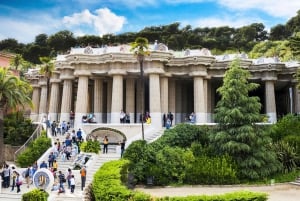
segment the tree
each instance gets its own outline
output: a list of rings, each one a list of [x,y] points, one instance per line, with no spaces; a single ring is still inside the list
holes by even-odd
[[[148,39],[141,37],[137,37],[139,38],[136,38],[135,42],[131,43],[131,47],[130,51],[134,52],[134,53],[137,57],[137,59],[140,65],[140,71],[142,88],[142,92],[141,109],[142,109],[141,113],[142,131],[142,138],[144,141],[144,128],[143,124],[144,120],[144,114],[143,116],[144,110],[144,75],[143,64],[145,55],[148,55],[149,53],[148,48],[149,50],[149,46]]]
[[[264,178],[280,170],[280,165],[276,158],[275,153],[269,150],[267,146],[271,143],[271,139],[264,131],[262,127],[254,124],[261,121],[262,117],[260,114],[261,105],[258,97],[250,97],[248,93],[257,88],[260,85],[253,83],[249,83],[248,80],[250,77],[250,72],[240,67],[240,63],[239,60],[234,60],[225,74],[223,85],[216,91],[221,95],[221,99],[217,104],[215,118],[218,123],[218,128],[216,133],[212,135],[212,144],[218,153],[227,154],[233,158],[238,166],[239,176],[242,179],[255,179]]]
[[[300,32],[297,32],[294,36],[289,39],[289,45],[292,51],[293,56],[297,59],[300,59]]]
[[[51,58],[49,57],[40,57],[40,60],[42,64],[40,71],[40,74],[44,75],[47,81],[47,86],[46,84],[47,89],[46,102],[47,107],[48,107],[48,103],[50,87],[50,79],[54,70],[54,64]],[[47,120],[48,118],[48,108],[46,108],[47,114]]]
[[[21,80],[17,77],[11,74],[8,70],[4,68],[0,68],[0,153],[3,153],[4,141],[4,135],[3,130],[4,126],[3,123],[3,119],[8,109],[13,110],[17,109],[20,106],[24,107],[28,105],[32,106],[31,97],[31,93],[32,89],[29,83],[26,82]],[[0,154],[0,162],[3,162],[3,154]]]
[[[52,35],[49,37],[47,42],[49,46],[55,50],[55,51],[63,53],[67,52],[70,48],[75,46],[76,44],[76,40],[74,37],[72,32],[65,30],[63,31],[57,32],[56,34]]]

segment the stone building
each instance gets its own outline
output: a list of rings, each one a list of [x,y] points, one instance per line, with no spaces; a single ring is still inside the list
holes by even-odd
[[[219,98],[216,89],[221,86],[224,74],[232,60],[236,57],[240,57],[242,67],[247,69],[252,73],[251,81],[261,85],[252,95],[259,96],[263,106],[260,113],[268,115],[268,122],[276,122],[279,116],[289,113],[300,113],[299,95],[296,85],[296,81],[293,76],[300,65],[296,63],[282,63],[276,58],[262,58],[255,60],[248,59],[246,54],[213,56],[208,49],[194,50],[187,50],[180,52],[171,51],[163,44],[150,45],[151,54],[145,57],[143,64],[145,85],[141,86],[140,65],[133,53],[129,51],[130,47],[126,45],[96,48],[89,47],[83,48],[72,48],[69,54],[58,56],[55,62],[55,71],[50,81],[49,101],[46,101],[47,93],[47,82],[45,78],[33,71],[29,72],[27,76],[33,87],[32,99],[35,107],[31,110],[31,118],[37,121],[47,114],[47,107],[50,120],[70,121],[70,111],[75,111],[75,125],[81,125],[83,116],[90,113],[94,114],[97,123],[120,124],[120,111],[122,110],[129,114],[131,123],[140,123],[141,106],[143,100],[144,112],[149,112],[152,120],[151,125],[158,128],[162,126],[162,115],[170,112],[174,114],[174,123],[186,122],[190,113],[194,112],[196,116],[196,123],[214,123],[214,109]],[[144,86],[144,98],[140,95]]]

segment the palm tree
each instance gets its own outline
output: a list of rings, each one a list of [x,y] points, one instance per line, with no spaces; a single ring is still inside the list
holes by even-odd
[[[44,75],[47,80],[47,89],[46,106],[47,106],[46,110],[47,122],[48,120],[48,104],[49,100],[48,100],[50,88],[50,79],[54,70],[54,64],[51,58],[49,57],[41,57],[39,58],[42,64],[41,66],[40,73],[40,74]],[[47,132],[47,129],[46,130]]]
[[[3,120],[7,110],[9,109],[12,110],[18,109],[19,106],[22,106],[23,108],[28,105],[32,106],[31,95],[32,88],[28,82],[24,81],[13,75],[6,69],[4,68],[0,68],[0,153],[3,153],[4,141],[4,135],[3,131],[4,129]],[[3,154],[0,154],[0,162],[3,162]]]
[[[141,108],[142,112],[141,112],[142,130],[142,138],[144,141],[144,123],[143,125],[144,119],[144,80],[144,75],[143,64],[145,55],[149,55],[149,50],[148,52],[149,46],[148,39],[141,37],[137,37],[139,38],[136,38],[135,42],[131,43],[131,47],[130,51],[134,52],[134,55],[138,56],[137,57],[137,59],[140,65],[140,72],[142,89],[142,93]]]

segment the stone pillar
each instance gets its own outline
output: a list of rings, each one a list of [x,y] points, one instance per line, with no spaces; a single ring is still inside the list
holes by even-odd
[[[175,102],[176,106],[175,104],[176,111],[175,116],[175,121],[173,122],[177,123],[181,123],[182,121],[181,116],[182,118],[182,86],[181,82],[177,81],[175,84],[176,91]]]
[[[94,112],[95,118],[97,123],[103,123],[103,80],[100,78],[95,78],[94,83]]]
[[[170,111],[168,109],[169,105],[168,107],[169,103],[168,105],[169,100],[168,95],[169,97],[168,84],[168,78],[166,77],[162,77],[161,80],[161,86],[160,90],[162,91],[160,91],[161,97],[161,111],[162,113],[161,120],[163,123],[163,114],[168,115],[166,114]],[[174,114],[173,111],[172,113]]]
[[[161,127],[162,125],[161,116],[161,108],[160,89],[160,79],[159,74],[150,74],[149,77],[149,88],[150,108],[151,124],[156,127]]]
[[[47,115],[47,82],[46,78],[41,78],[39,83],[41,87],[40,101],[39,104],[39,114],[38,121],[40,121],[43,117]]]
[[[275,93],[274,82],[276,81],[272,80],[265,80],[265,97],[266,103],[265,101],[266,114],[269,118],[268,117],[270,123],[275,123],[277,121],[276,106]]]
[[[54,72],[52,77],[50,81],[51,85],[51,90],[49,106],[49,116],[52,121],[54,121],[52,120],[58,121],[58,114],[59,104],[60,106],[59,101],[61,97],[61,94],[59,92],[59,87],[60,81],[58,77],[58,73],[56,72]]]
[[[61,108],[61,114],[60,119],[61,123],[63,121],[69,122],[70,120],[70,113],[72,109],[71,110],[73,96],[72,91],[73,91],[72,80],[68,79],[65,79],[63,82],[63,88]]]
[[[299,90],[296,84],[295,86],[294,84],[293,89],[293,96],[294,108],[293,112],[297,114],[300,114],[300,95]]]
[[[120,123],[120,111],[124,109],[123,106],[123,76],[119,74],[116,74],[114,75],[113,76],[112,96],[111,113],[111,123]]]
[[[176,112],[177,114],[176,107],[176,95],[175,80],[173,79],[169,79],[168,84],[169,87],[168,92],[168,112],[170,112],[174,114],[173,117],[174,115],[173,123],[175,124],[177,122],[176,119]],[[164,112],[163,110],[162,112]]]
[[[33,85],[33,89],[32,98],[33,108],[31,112],[30,117],[32,121],[39,121],[42,119],[38,119],[39,111],[40,95],[40,87],[37,85]]]
[[[206,112],[205,105],[205,99],[204,84],[203,77],[199,76],[195,76],[197,77],[194,77],[194,108],[196,116],[196,123],[205,123],[206,121],[206,115],[205,110]]]
[[[206,102],[206,115],[207,113],[206,117],[207,119],[205,120],[209,123],[212,123],[212,112],[213,114],[212,109],[213,104],[212,102],[213,98],[212,100],[212,89],[210,80],[206,79],[205,82],[206,93],[205,93],[207,96],[205,100]]]
[[[89,77],[86,75],[79,75],[78,84],[77,97],[75,111],[75,123],[74,128],[77,129],[79,128],[82,123],[82,116],[87,114],[88,110],[88,83]]]
[[[109,80],[107,82],[107,123],[111,123],[111,115],[112,99],[112,82],[113,81]]]
[[[134,114],[135,98],[135,87],[134,89],[135,80],[133,78],[130,78],[126,79],[126,111],[130,116],[130,123],[134,123]]]

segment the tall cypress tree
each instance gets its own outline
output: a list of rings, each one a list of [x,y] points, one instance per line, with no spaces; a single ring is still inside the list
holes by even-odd
[[[260,122],[263,118],[260,114],[261,105],[258,97],[253,97],[249,96],[249,92],[259,87],[258,84],[247,82],[251,75],[249,71],[240,67],[240,63],[239,60],[234,60],[225,74],[223,85],[216,91],[221,95],[221,99],[217,104],[215,112],[215,119],[218,124],[218,130],[212,137],[212,143],[220,154],[228,154],[233,158],[237,165],[239,173],[239,177],[242,179],[255,179],[264,178],[276,172],[281,169],[279,162],[277,161],[275,153],[268,149],[272,139],[267,135],[262,126],[259,126],[254,123]]]

